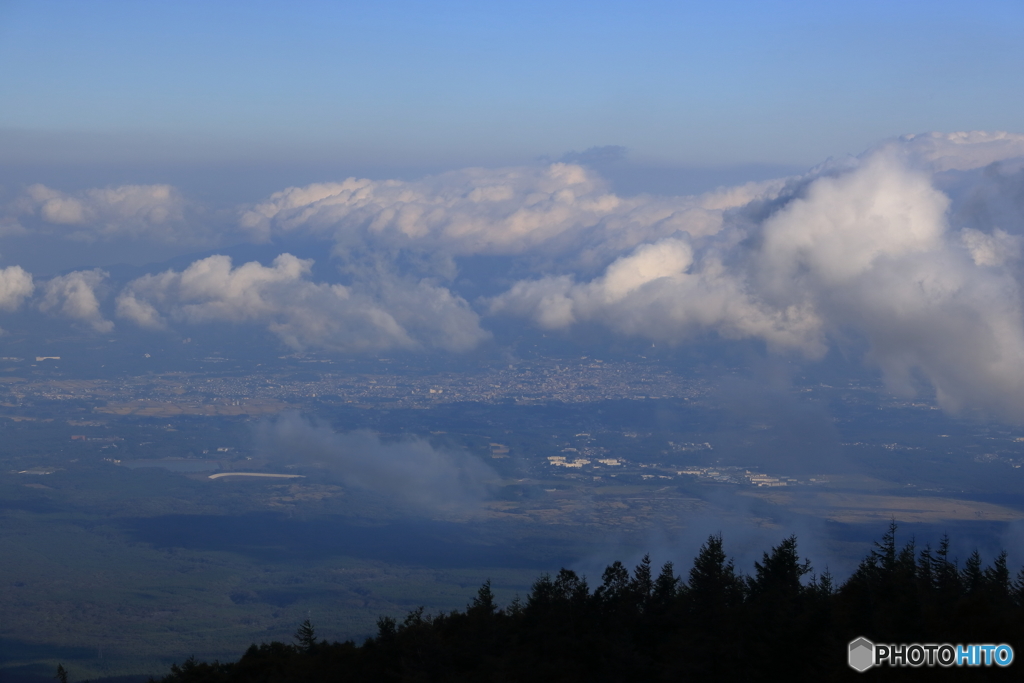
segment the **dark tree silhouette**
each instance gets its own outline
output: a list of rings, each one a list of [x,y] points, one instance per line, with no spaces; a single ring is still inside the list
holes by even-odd
[[[294,637],[301,649],[306,652],[311,652],[316,645],[316,636],[315,629],[310,619],[307,618],[299,627]]]
[[[603,572],[601,584],[592,593],[585,578],[568,569],[538,578],[524,601],[517,598],[504,608],[498,605],[488,579],[463,611],[427,615],[420,606],[400,621],[390,615],[379,618],[377,634],[362,644],[319,641],[309,619],[298,628],[293,645],[275,642],[251,646],[236,663],[201,663],[192,658],[172,667],[164,683],[433,682],[463,681],[498,682],[727,681],[819,681],[868,680],[846,665],[846,644],[861,635],[877,643],[1007,643],[1020,653],[1024,650],[1024,569],[1013,581],[1003,552],[988,567],[975,551],[961,567],[950,557],[948,537],[943,537],[934,551],[928,544],[918,551],[912,538],[900,547],[894,521],[847,581],[838,586],[828,569],[814,577],[810,562],[799,556],[796,537],[787,537],[756,561],[751,576],[740,575],[726,554],[720,533],[706,539],[683,582],[668,562],[655,578],[649,555],[630,572],[618,561]],[[937,667],[927,670],[897,668],[874,672],[887,680],[910,680],[924,674],[940,680],[960,680],[966,671]],[[986,680],[1009,672],[996,668],[971,670],[972,679]]]

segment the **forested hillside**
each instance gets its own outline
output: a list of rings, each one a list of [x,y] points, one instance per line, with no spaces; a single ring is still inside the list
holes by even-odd
[[[298,630],[295,644],[273,643],[251,646],[236,663],[203,663],[190,660],[174,667],[163,683],[354,681],[825,681],[882,677],[888,680],[916,679],[923,675],[946,680],[1020,680],[1020,662],[1008,666],[881,668],[861,675],[847,665],[847,643],[861,635],[877,643],[1008,643],[1019,653],[1024,642],[1024,570],[1012,577],[1003,552],[986,567],[976,552],[961,563],[950,557],[947,537],[936,548],[897,544],[895,523],[847,581],[837,587],[827,572],[815,574],[809,562],[799,557],[796,537],[787,538],[755,563],[753,575],[741,575],[727,557],[721,536],[709,536],[689,570],[680,576],[669,562],[657,570],[647,558],[631,571],[617,561],[606,569],[596,589],[570,569],[539,577],[526,598],[498,607],[486,582],[464,611],[427,615],[420,608],[399,621],[382,616],[377,635],[361,644],[319,641],[309,621]]]

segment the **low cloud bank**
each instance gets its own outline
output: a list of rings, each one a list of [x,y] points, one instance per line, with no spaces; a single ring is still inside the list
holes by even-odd
[[[123,322],[157,331],[187,325],[260,325],[289,347],[368,353],[390,349],[468,351],[488,339],[487,320],[512,318],[544,330],[567,331],[581,324],[610,334],[680,345],[696,338],[761,341],[769,352],[814,362],[836,347],[881,370],[890,387],[899,392],[934,391],[942,408],[955,412],[976,411],[1024,421],[1024,311],[1022,307],[1024,212],[1024,136],[1007,133],[916,134],[884,142],[857,157],[828,162],[802,176],[749,184],[689,197],[616,196],[593,168],[563,162],[527,167],[454,171],[414,181],[351,179],[283,190],[239,211],[234,237],[283,245],[274,262],[236,265],[225,255],[209,256],[179,270],[150,274],[113,289],[101,271],[78,271],[41,283],[36,307],[104,332]],[[24,240],[18,216],[103,239],[118,235],[157,240],[205,234],[179,193],[166,186],[128,186],[70,194],[32,185],[0,221],[6,232]],[[488,298],[469,301],[460,281],[459,264],[477,257],[506,259],[514,268],[489,274]],[[13,311],[37,291],[30,275],[14,265],[0,272],[0,308]],[[288,241],[316,246],[339,274],[334,282],[313,279],[312,262],[288,252]]]
[[[456,351],[469,349],[488,336],[479,326],[478,317],[464,300],[447,290],[424,281],[394,278],[362,283],[356,287],[312,282],[308,278],[313,262],[282,253],[268,268],[254,261],[234,268],[228,256],[213,256],[195,262],[184,270],[144,276],[129,283],[117,298],[117,315],[151,330],[166,328],[171,322],[192,324],[219,323],[252,323],[264,325],[290,347],[300,349],[310,346],[337,351],[374,351],[394,348],[415,349],[424,346]]]
[[[69,238],[80,241],[90,241],[116,239],[146,239],[158,242],[173,242],[200,243],[205,241],[186,221],[187,202],[177,189],[167,184],[147,185],[126,185],[104,188],[93,188],[73,193],[67,193],[39,184],[29,186],[10,208],[14,216],[36,222],[38,231],[59,231]]]
[[[472,511],[486,498],[488,484],[498,478],[492,469],[466,452],[434,448],[424,439],[410,438],[395,442],[382,442],[374,433],[363,430],[339,434],[326,425],[312,423],[294,412],[262,423],[257,427],[258,440],[266,454],[278,463],[322,468],[339,482],[384,496],[396,505],[439,511]]]
[[[241,225],[262,239],[294,235],[315,236],[335,242],[335,254],[343,258],[351,248],[408,249],[457,255],[527,255],[550,265],[551,258],[565,259],[568,265],[591,266],[607,261],[620,251],[644,242],[686,231],[690,235],[714,234],[722,228],[722,212],[778,190],[784,184],[780,181],[751,184],[695,197],[617,197],[593,170],[564,162],[544,166],[497,169],[467,169],[413,181],[376,181],[352,178],[340,183],[325,183],[283,190],[242,214]]]

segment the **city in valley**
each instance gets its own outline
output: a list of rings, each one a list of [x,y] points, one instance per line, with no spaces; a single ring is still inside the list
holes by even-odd
[[[762,395],[731,373],[702,373],[661,358],[528,357],[457,370],[399,358],[350,361],[305,355],[250,361],[199,355],[186,367],[138,372],[82,373],[65,352],[60,358],[8,357],[1,361],[0,417],[5,561],[0,567],[0,601],[4,606],[3,637],[23,644],[44,641],[55,628],[81,654],[100,652],[119,668],[154,661],[169,651],[223,656],[257,639],[285,638],[308,613],[334,638],[372,633],[376,618],[422,605],[433,610],[462,607],[469,589],[488,577],[502,601],[525,594],[538,572],[569,565],[593,577],[610,558],[651,556],[684,564],[702,537],[721,531],[736,561],[751,563],[762,548],[795,530],[808,557],[827,556],[831,573],[847,574],[890,520],[924,540],[965,528],[985,553],[994,553],[1024,514],[1016,493],[1024,461],[1024,432],[945,415],[925,403],[896,399],[877,384],[855,379],[837,387],[811,377]],[[465,483],[421,497],[414,491],[432,480],[420,470],[404,489],[401,478],[420,465],[404,454],[411,448],[436,459],[436,468]],[[388,471],[364,468],[367,459],[385,463]],[[325,438],[337,451],[315,449]]]

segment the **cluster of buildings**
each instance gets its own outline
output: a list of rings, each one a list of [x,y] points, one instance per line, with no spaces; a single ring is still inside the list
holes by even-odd
[[[770,488],[797,485],[804,483],[794,477],[775,476],[737,467],[702,467],[692,466],[676,471],[676,475],[687,475],[699,478],[723,483],[744,484],[759,487],[766,487]],[[810,479],[810,483],[822,483],[824,482],[814,479]]]
[[[762,488],[769,488],[799,485],[805,483],[793,477],[771,475],[737,467],[710,467],[692,466],[680,469],[654,464],[637,464],[635,468],[654,473],[640,473],[641,479],[672,479],[678,476],[690,476],[711,482],[747,485]],[[623,458],[593,458],[558,455],[545,458],[550,467],[581,470],[586,467],[596,470],[605,467],[623,468],[623,472],[633,468]],[[809,483],[823,483],[812,478]]]
[[[593,464],[591,459],[578,457],[570,460],[565,456],[550,456],[546,458],[550,465],[557,467],[573,468],[580,469],[585,466]],[[614,458],[602,458],[595,461],[600,465],[611,467],[618,467],[623,466],[625,461]]]
[[[526,403],[548,401],[575,402],[672,397],[696,400],[708,390],[705,381],[685,378],[654,363],[620,361],[612,362],[583,358],[576,360],[542,359],[456,372],[421,373],[423,368],[407,369],[400,365],[380,367],[380,372],[334,371],[341,361],[319,361],[314,379],[293,379],[286,368],[256,370],[241,374],[170,373],[113,379],[74,380],[57,378],[23,378],[3,386],[15,402],[35,397],[53,400],[86,399],[116,401],[208,402],[234,404],[256,400],[300,402],[310,399],[347,402],[386,402],[397,407],[466,401]]]

